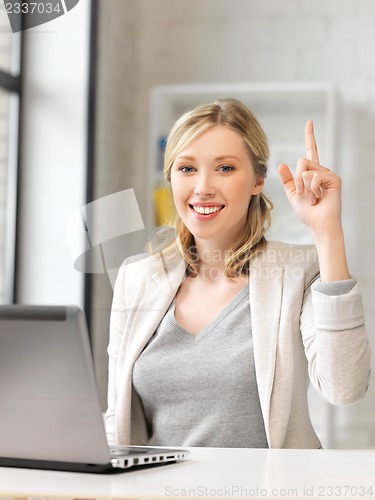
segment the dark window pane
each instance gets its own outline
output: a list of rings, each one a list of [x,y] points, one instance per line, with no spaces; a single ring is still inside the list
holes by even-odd
[[[18,95],[0,89],[0,304],[12,301],[13,287],[14,261],[15,229],[16,189],[17,147]]]

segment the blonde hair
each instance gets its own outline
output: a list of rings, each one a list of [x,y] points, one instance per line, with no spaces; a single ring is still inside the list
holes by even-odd
[[[267,164],[269,153],[268,141],[264,132],[254,115],[243,103],[235,99],[220,99],[213,103],[202,105],[182,115],[176,122],[170,132],[166,144],[164,160],[164,171],[165,179],[170,182],[172,165],[180,152],[198,136],[214,125],[224,126],[240,134],[244,142],[257,177],[265,179],[268,171]],[[226,254],[224,265],[225,276],[229,278],[248,274],[250,261],[255,255],[265,247],[266,243],[265,233],[271,223],[270,212],[273,206],[270,200],[262,193],[252,196],[249,206],[247,221],[244,233]],[[199,269],[195,251],[195,244],[194,237],[177,214],[175,225],[179,237],[182,254],[188,265],[190,273],[197,274]]]

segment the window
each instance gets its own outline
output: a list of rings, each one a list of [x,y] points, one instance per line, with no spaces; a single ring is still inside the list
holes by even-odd
[[[0,5],[0,303],[9,303],[13,301],[14,278],[16,207],[18,152],[19,106],[21,87],[20,65],[21,43],[21,33],[13,34],[10,25],[3,1]]]

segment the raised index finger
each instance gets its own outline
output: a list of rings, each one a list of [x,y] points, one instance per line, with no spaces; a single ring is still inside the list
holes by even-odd
[[[317,146],[314,133],[314,129],[312,120],[310,120],[306,123],[305,130],[305,140],[306,158],[318,164],[319,164],[319,158]]]

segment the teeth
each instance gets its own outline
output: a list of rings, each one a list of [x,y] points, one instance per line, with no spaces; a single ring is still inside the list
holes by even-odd
[[[222,206],[210,207],[193,206],[193,209],[197,212],[201,214],[210,214],[218,211],[221,210]]]

